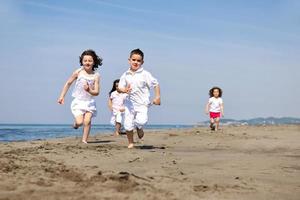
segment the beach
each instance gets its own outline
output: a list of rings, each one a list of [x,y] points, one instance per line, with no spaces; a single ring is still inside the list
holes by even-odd
[[[137,143],[135,149],[127,149],[127,140],[125,135],[118,137],[100,134],[90,136],[88,145],[82,144],[79,137],[75,137],[37,141],[0,143],[0,200],[7,199],[11,200],[24,199],[36,200],[45,199],[68,199],[134,199],[138,200],[145,199],[233,199],[253,200],[280,199],[298,200],[300,196],[300,125],[282,125],[278,126],[225,126],[218,132],[212,132],[206,127],[198,127],[186,129],[151,130],[145,132],[144,140]]]

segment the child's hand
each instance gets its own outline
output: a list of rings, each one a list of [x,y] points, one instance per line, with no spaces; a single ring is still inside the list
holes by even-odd
[[[153,104],[156,105],[160,105],[161,104],[161,100],[160,97],[155,97],[153,100]]]
[[[60,97],[57,102],[59,103],[57,104],[64,104],[64,98]]]
[[[210,113],[207,111],[205,111],[206,115],[208,115]]]
[[[89,87],[88,83],[87,82],[84,86],[84,90],[88,92],[90,88]]]
[[[132,90],[131,85],[129,83],[128,85],[125,89],[125,93],[129,94]]]
[[[125,110],[125,108],[123,107],[119,109],[120,112],[124,112]]]

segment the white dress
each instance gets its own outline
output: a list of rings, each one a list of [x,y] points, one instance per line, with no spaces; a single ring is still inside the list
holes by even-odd
[[[76,117],[80,115],[84,115],[87,111],[92,113],[92,117],[96,117],[97,114],[96,103],[93,95],[84,90],[84,85],[87,83],[92,89],[94,86],[96,77],[100,75],[97,73],[88,76],[80,72],[80,71],[84,69],[79,69],[79,75],[78,76],[75,85],[72,95],[74,98],[71,104],[71,108],[72,114]]]
[[[120,93],[116,91],[115,91],[111,93],[110,98],[112,102],[112,115],[110,123],[113,125],[115,125],[115,123],[122,123],[123,118],[124,114],[124,111],[121,112],[120,110],[124,109],[124,102],[127,96],[128,95],[124,93]]]

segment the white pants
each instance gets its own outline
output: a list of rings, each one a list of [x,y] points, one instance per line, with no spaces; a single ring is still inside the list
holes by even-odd
[[[124,127],[126,131],[131,131],[135,128],[141,128],[147,123],[148,119],[148,106],[142,105],[140,105],[136,106],[129,102],[128,102],[126,103],[125,104],[125,112]]]
[[[96,103],[94,99],[86,100],[80,100],[76,98],[74,98],[71,104],[71,108],[72,114],[73,114],[75,118],[80,115],[84,115],[86,112],[90,112],[92,113],[92,117],[96,117],[97,113],[96,107]]]
[[[120,111],[118,112],[113,112],[112,115],[110,123],[113,125],[115,125],[117,123],[123,124],[122,123],[124,116],[124,112],[120,112]]]

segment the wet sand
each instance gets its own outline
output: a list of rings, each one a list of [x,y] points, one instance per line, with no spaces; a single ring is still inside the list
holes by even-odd
[[[0,199],[28,199],[32,200],[43,199],[76,199],[80,200],[93,199],[223,199],[255,200],[280,199],[299,200],[300,194],[300,126],[292,125],[288,126],[268,126],[252,127],[248,126],[236,127],[225,127],[218,133],[212,132],[206,128],[199,128],[176,130],[152,131],[146,131],[144,141],[136,145],[135,149],[127,150],[127,140],[125,136],[116,137],[100,134],[89,138],[90,143],[86,145],[80,143],[80,138],[68,138],[43,141],[0,143]]]

